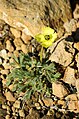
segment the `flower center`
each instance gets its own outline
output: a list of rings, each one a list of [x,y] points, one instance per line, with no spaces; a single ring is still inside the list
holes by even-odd
[[[46,35],[44,36],[45,40],[49,40],[50,39],[50,35]]]

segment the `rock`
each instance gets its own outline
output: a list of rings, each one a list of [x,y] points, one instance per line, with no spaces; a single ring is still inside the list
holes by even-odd
[[[75,43],[74,44],[74,48],[76,48],[79,52],[79,42]]]
[[[36,111],[32,109],[30,109],[29,113],[26,117],[26,119],[40,119],[39,113]]]
[[[21,34],[22,33],[18,30],[12,27],[10,27],[10,30],[15,37],[16,38],[20,38]]]
[[[6,79],[3,79],[2,82],[2,83],[5,88],[6,84]]]
[[[12,92],[12,90],[14,86],[13,84],[9,85],[8,89],[9,88]]]
[[[35,103],[35,106],[37,110],[40,110],[41,108],[39,103]]]
[[[21,50],[24,51],[22,52],[26,54],[28,52],[27,47],[25,44],[22,44],[21,46]]]
[[[76,83],[77,94],[78,100],[79,98],[79,78],[78,80],[77,78]]]
[[[64,25],[63,25],[66,31],[72,33],[74,31],[76,31],[77,26],[76,25],[77,21],[75,19],[71,19],[70,21],[64,23]]]
[[[7,109],[7,105],[2,104],[2,108],[5,109]]]
[[[72,39],[73,38],[68,38],[66,41],[66,38],[62,40],[60,38],[60,40],[55,42],[51,48],[50,46],[50,50],[52,54],[51,55],[49,59],[49,60],[54,61],[57,63],[58,63],[64,66],[67,66],[72,62],[73,56],[75,52],[74,48],[72,48],[72,46],[73,42],[70,42]],[[68,40],[68,41],[67,42],[67,40]],[[69,41],[69,40],[70,40],[70,41]]]
[[[15,100],[15,99],[10,91],[6,92],[4,93],[6,94],[4,94],[7,100],[10,101],[14,102]]]
[[[19,110],[19,113],[20,117],[25,117],[24,111],[23,110]]]
[[[76,23],[77,27],[78,29],[79,27],[79,21]]]
[[[5,58],[3,59],[8,59],[7,53],[8,52],[4,49],[0,51],[0,57]]]
[[[27,43],[31,40],[31,36],[27,35],[23,32],[22,31],[22,36],[21,37],[25,44],[29,44]]]
[[[53,100],[50,98],[42,98],[43,102],[44,102],[45,106],[49,107],[53,105],[54,104],[55,104]]]
[[[42,0],[38,1],[34,0],[28,1],[29,0],[24,1],[26,0],[10,0],[12,1],[1,0],[0,3],[0,19],[4,20],[5,22],[11,26],[16,28],[17,29],[21,30],[21,31],[26,33],[28,35],[35,36],[35,35],[40,33],[41,32],[41,28],[43,28],[45,26],[50,26],[51,23],[51,26],[57,29],[58,32],[60,27],[62,28],[63,26],[63,21],[64,23],[66,22],[72,18],[71,8],[70,6],[70,2],[68,0],[66,1],[63,0],[59,2],[60,1],[54,1],[54,2],[50,0],[51,1],[46,0]]]
[[[52,88],[53,94],[60,98],[62,98],[67,95],[68,95],[68,93],[66,89],[61,83],[57,82],[53,82],[52,84]]]
[[[66,103],[65,100],[59,99],[61,100],[58,100],[57,104],[60,105],[62,105],[64,109],[66,107]]]
[[[77,4],[76,3],[76,7],[73,13],[74,18],[77,19],[79,18],[79,5]]]
[[[12,106],[12,111],[15,112],[15,108],[16,107]]]
[[[1,74],[5,74],[8,75],[9,71],[8,69],[4,69],[6,70],[1,70]]]
[[[5,119],[10,119],[10,116],[8,115],[6,115]]]
[[[77,66],[79,72],[79,53],[77,53],[75,59],[77,63]]]
[[[13,46],[12,46],[10,41],[8,39],[6,42],[6,48],[9,52],[13,52],[14,50]]]
[[[69,95],[65,98],[68,103],[68,108],[70,111],[79,112],[79,102],[77,98],[77,95],[75,94],[71,94]]]
[[[73,68],[69,67],[67,67],[64,74],[63,80],[64,82],[69,84],[69,85],[73,84],[71,85],[75,86],[76,79],[75,76],[75,70]]]
[[[13,40],[15,47],[16,45],[16,50],[21,50],[21,46],[23,43],[21,39],[19,38],[15,38],[14,41]]]
[[[18,57],[19,55],[19,53],[16,49],[14,52],[14,56]]]
[[[8,63],[4,62],[3,65],[6,70],[11,69],[11,65]]]
[[[19,109],[20,107],[20,101],[16,100],[14,104],[13,105],[14,107]]]
[[[7,54],[9,58],[13,56],[13,53],[12,52],[8,52]]]
[[[0,57],[0,66],[2,63],[2,59]]]

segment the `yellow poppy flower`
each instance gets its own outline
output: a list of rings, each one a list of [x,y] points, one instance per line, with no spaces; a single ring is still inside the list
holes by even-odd
[[[35,36],[35,38],[43,47],[47,48],[51,46],[54,41],[55,41],[57,37],[57,33],[55,32],[54,31],[52,28],[48,27],[44,27],[42,30],[42,33]]]

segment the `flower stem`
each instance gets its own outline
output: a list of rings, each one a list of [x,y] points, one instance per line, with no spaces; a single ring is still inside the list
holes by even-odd
[[[41,48],[40,54],[39,52],[40,58],[41,63],[42,62],[43,54],[43,45]]]

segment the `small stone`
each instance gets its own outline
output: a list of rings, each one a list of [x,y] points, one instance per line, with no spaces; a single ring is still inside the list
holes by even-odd
[[[35,103],[36,110],[37,108],[38,110],[41,109],[40,104],[39,103]]]
[[[14,45],[16,46],[16,50],[21,50],[21,46],[23,43],[21,39],[19,38],[15,38],[14,41]]]
[[[79,21],[76,23],[77,27],[78,29],[79,27]]]
[[[25,117],[24,111],[23,110],[19,110],[19,113],[20,117]]]
[[[5,58],[3,59],[8,59],[7,53],[8,52],[4,49],[0,51],[0,57]]]
[[[3,63],[3,65],[6,70],[11,69],[11,65],[8,63]]]
[[[28,52],[27,47],[25,44],[22,44],[21,47],[22,51],[26,54]]]
[[[73,68],[69,67],[67,67],[65,71],[63,80],[64,82],[69,84],[75,86],[75,80],[76,82],[75,74],[75,70]]]
[[[40,106],[43,106],[43,103],[41,99],[39,98],[38,102],[42,105]]]
[[[12,83],[8,88],[12,91],[12,90],[14,86]]]
[[[15,112],[15,108],[16,107],[12,106],[12,111]]]
[[[12,59],[11,57],[9,60],[10,63],[13,63],[14,61],[13,57]]]
[[[53,105],[54,103],[54,101],[50,98],[42,98],[43,101],[46,107],[47,106],[48,107]]]
[[[16,100],[14,104],[13,105],[14,107],[19,109],[20,107],[20,101]]]
[[[3,109],[7,109],[7,105],[4,105],[3,103],[2,107]]]
[[[4,94],[7,100],[10,101],[14,102],[16,100],[13,96],[9,90],[8,92],[4,92],[6,93]]]
[[[63,100],[58,100],[57,104],[60,105],[62,105],[62,108],[66,108],[67,106],[66,107],[66,102]]]
[[[25,44],[29,44],[27,43],[31,40],[31,36],[27,35],[23,32],[22,31],[22,36],[21,37]]]
[[[76,7],[73,13],[74,18],[77,19],[79,18],[79,5],[77,4],[76,3]]]
[[[77,67],[79,72],[79,53],[76,54],[76,59],[75,59],[77,63]]]
[[[79,103],[77,97],[77,95],[75,94],[71,94],[69,95],[65,98],[68,103],[68,109],[71,111],[79,112]]]
[[[12,55],[12,52],[9,52],[7,53],[8,57],[12,57],[13,53]]]
[[[79,78],[78,80],[77,78],[76,83],[77,94],[78,100],[79,98]]]
[[[9,71],[8,69],[4,69],[6,70],[1,70],[1,74],[5,74],[8,75]]]
[[[19,53],[16,49],[14,52],[14,56],[18,57],[19,55]]]
[[[2,63],[2,59],[0,57],[0,66]]]
[[[6,115],[5,119],[10,119],[10,116],[8,115]]]
[[[67,32],[77,31],[76,30],[76,20],[72,19],[69,21],[64,23],[64,27]]]
[[[13,46],[12,46],[10,41],[8,39],[6,42],[6,48],[9,52],[13,52],[14,50]]]
[[[2,82],[3,86],[6,86],[6,79],[3,79]]]
[[[74,48],[76,48],[79,52],[79,42],[75,43],[74,44]]]
[[[16,29],[11,27],[10,30],[15,37],[16,38],[20,38],[21,34],[21,32],[20,31]]]
[[[10,111],[10,107],[8,106],[7,105],[7,110]]]
[[[57,82],[53,82],[52,84],[52,88],[53,94],[60,98],[62,98],[67,95],[68,95],[68,93],[66,89],[62,84]]]

